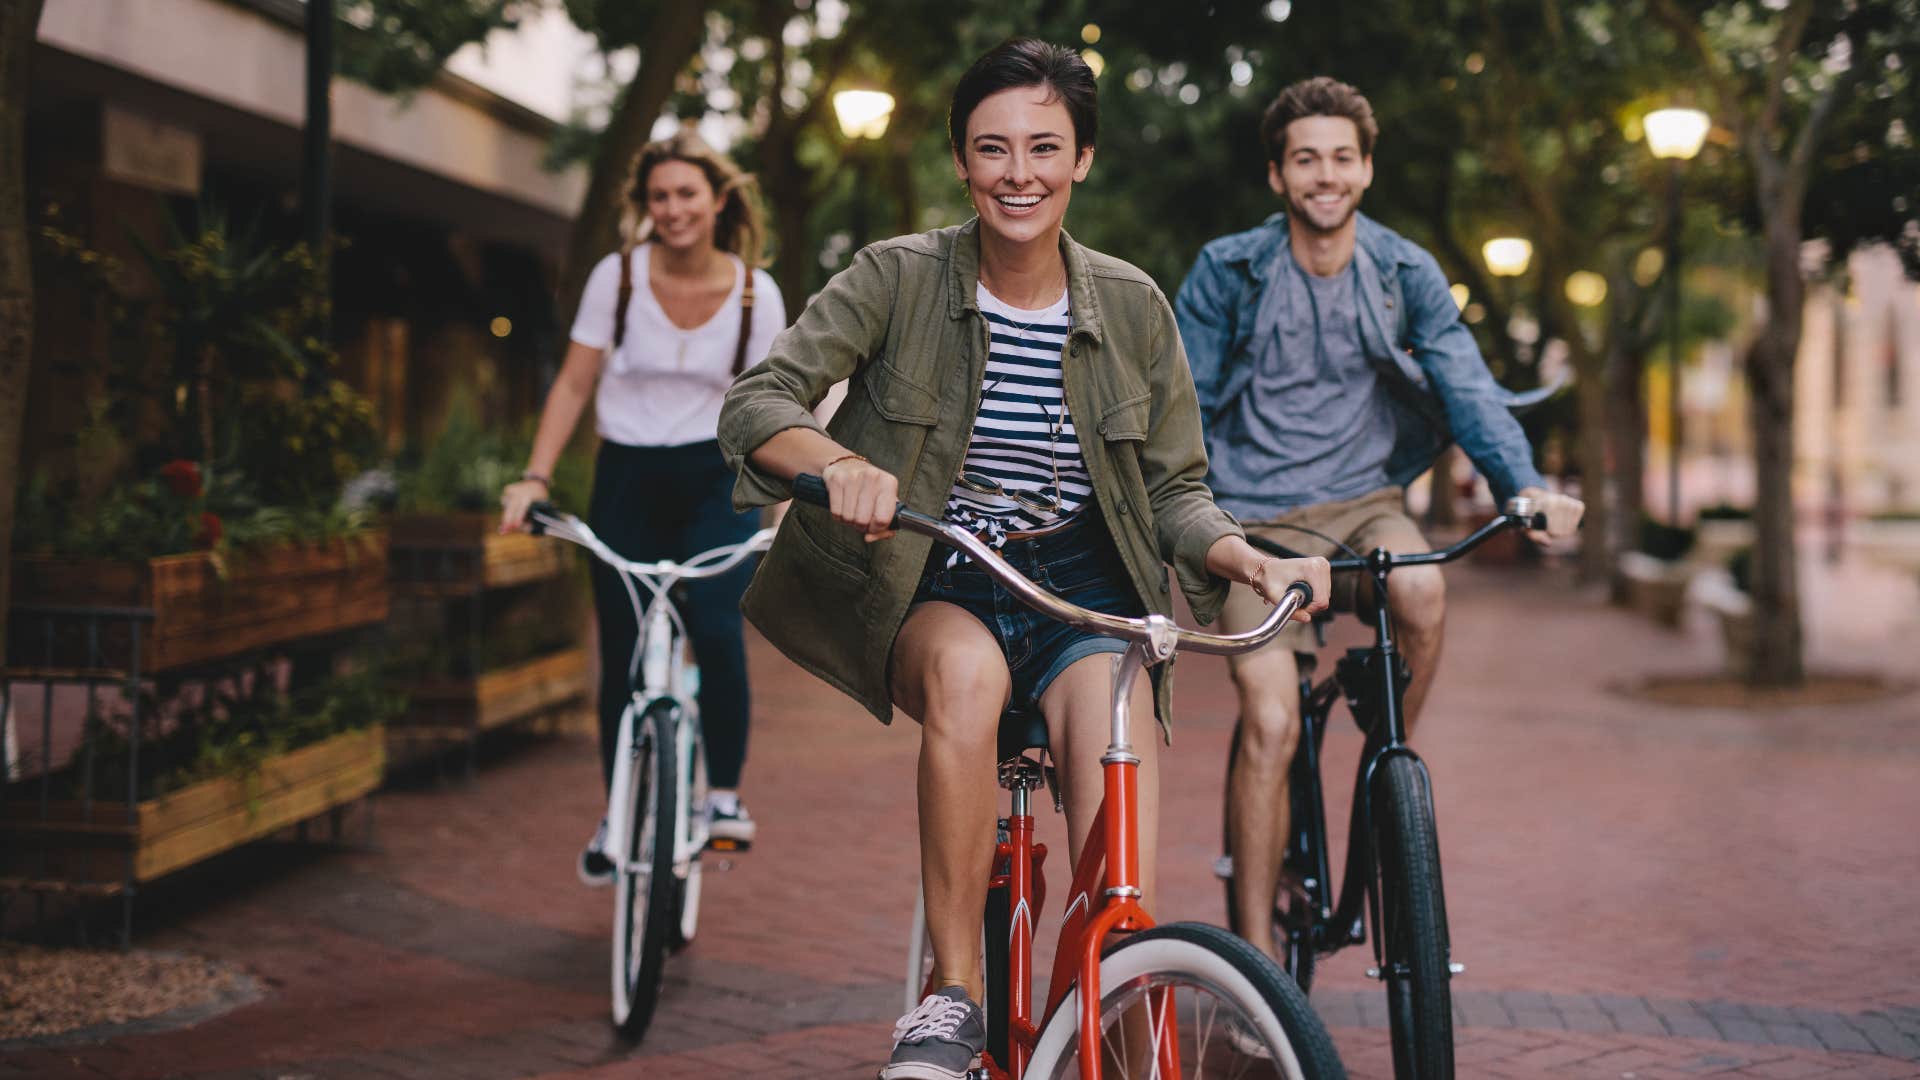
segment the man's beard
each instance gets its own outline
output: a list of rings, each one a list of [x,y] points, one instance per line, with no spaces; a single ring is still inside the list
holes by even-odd
[[[1293,218],[1315,232],[1326,234],[1334,233],[1344,228],[1357,211],[1357,200],[1349,199],[1337,213],[1337,217],[1330,222],[1322,219],[1317,212],[1311,209],[1306,199],[1290,196],[1289,201]]]

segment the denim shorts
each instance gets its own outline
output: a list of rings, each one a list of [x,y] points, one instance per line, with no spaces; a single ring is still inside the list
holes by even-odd
[[[944,601],[960,607],[977,617],[996,639],[1007,662],[1012,681],[1010,707],[1035,709],[1051,682],[1076,661],[1098,653],[1124,653],[1127,641],[1070,627],[1027,607],[969,560],[951,569],[941,568],[951,550],[936,543],[912,602]],[[1009,541],[1000,552],[1012,566],[1036,584],[1083,607],[1109,614],[1138,617],[1146,613],[1108,532],[1095,513],[1088,520],[1036,539]]]

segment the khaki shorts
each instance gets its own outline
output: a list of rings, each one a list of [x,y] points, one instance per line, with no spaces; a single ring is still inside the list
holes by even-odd
[[[1344,557],[1346,553],[1318,537],[1299,531],[1302,527],[1335,539],[1363,555],[1379,546],[1397,553],[1421,553],[1432,549],[1405,509],[1403,488],[1394,485],[1354,499],[1312,506],[1288,512],[1270,521],[1242,523],[1248,534],[1265,538],[1306,556]],[[1221,615],[1222,628],[1229,633],[1245,632],[1258,626],[1271,608],[1249,586],[1233,584]],[[1370,612],[1371,585],[1360,572],[1334,573],[1332,607],[1336,612]],[[1280,633],[1280,645],[1298,652],[1315,652],[1317,645],[1310,624],[1295,623]]]

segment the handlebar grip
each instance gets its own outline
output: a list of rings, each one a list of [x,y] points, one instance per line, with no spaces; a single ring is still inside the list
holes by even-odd
[[[795,499],[815,505],[827,509],[830,505],[828,490],[821,475],[802,473],[795,476],[792,485],[793,495]]]
[[[1297,592],[1301,595],[1300,607],[1305,608],[1313,602],[1313,591],[1310,585],[1304,581],[1295,581],[1288,586],[1285,592]],[[1285,594],[1283,591],[1283,599]]]
[[[527,527],[530,534],[536,536],[544,535],[546,531],[546,525],[535,515],[543,515],[547,517],[556,518],[560,517],[560,511],[549,501],[538,501],[529,505],[525,521]]]
[[[1527,526],[1530,530],[1541,531],[1545,531],[1548,526],[1548,522],[1547,515],[1542,512],[1537,512],[1531,515]]]

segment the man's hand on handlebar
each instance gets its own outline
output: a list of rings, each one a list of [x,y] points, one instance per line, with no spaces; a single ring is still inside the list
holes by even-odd
[[[820,473],[828,492],[831,513],[835,520],[860,530],[868,543],[892,537],[896,532],[890,527],[899,504],[897,477],[861,458],[848,456],[829,463]]]
[[[1532,499],[1534,512],[1545,516],[1547,526],[1544,530],[1530,529],[1526,534],[1534,543],[1550,549],[1554,540],[1573,535],[1578,528],[1583,517],[1585,508],[1582,501],[1564,494],[1555,493],[1539,487],[1529,487],[1517,493],[1520,497]]]

